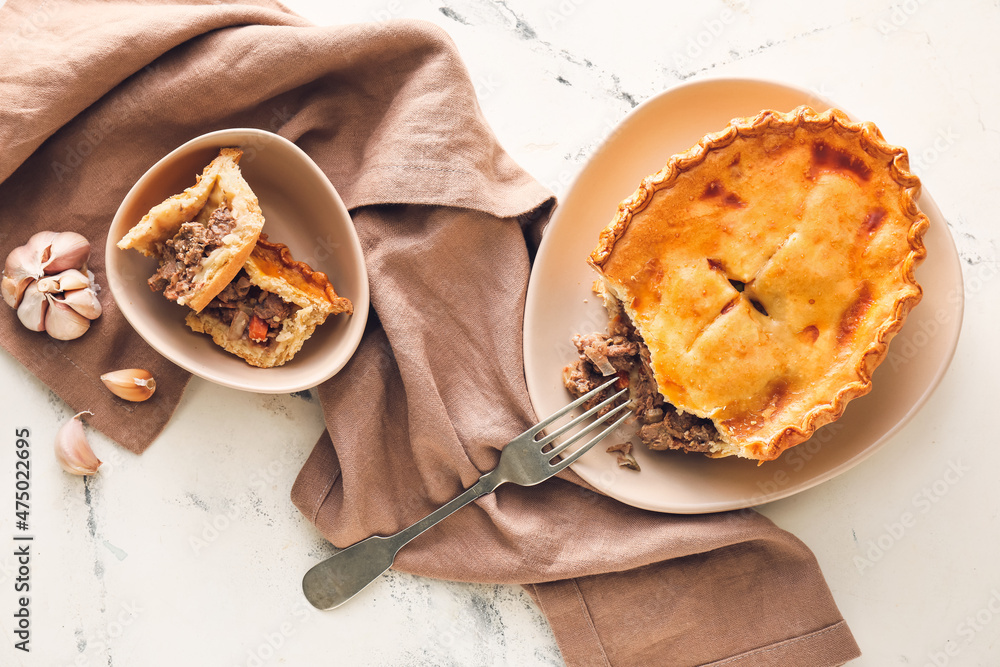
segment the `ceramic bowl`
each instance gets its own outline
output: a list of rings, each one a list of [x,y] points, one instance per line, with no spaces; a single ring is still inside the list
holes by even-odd
[[[226,129],[205,134],[183,144],[153,165],[130,190],[113,218],[106,246],[106,268],[111,293],[121,312],[142,338],[172,362],[205,379],[232,388],[259,393],[288,393],[316,386],[342,369],[358,346],[364,330],[369,306],[368,280],[360,244],[347,209],[333,186],[312,159],[294,144],[275,134],[257,129]],[[194,184],[195,178],[223,147],[242,147],[241,171],[258,198],[265,220],[263,231],[272,242],[287,244],[294,258],[326,273],[338,294],[353,300],[354,315],[333,315],[320,325],[294,358],[282,366],[267,369],[255,368],[214,344],[209,336],[191,331],[183,322],[189,310],[150,290],[146,281],[157,269],[157,261],[134,250],[121,250],[115,245],[154,205]]]

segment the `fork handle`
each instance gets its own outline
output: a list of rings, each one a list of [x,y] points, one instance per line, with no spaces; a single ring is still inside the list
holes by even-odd
[[[406,544],[436,524],[471,502],[494,491],[505,480],[494,470],[482,475],[477,483],[422,519],[390,536],[373,536],[339,551],[310,569],[303,578],[303,592],[310,603],[318,609],[327,610],[342,605],[384,573],[391,566],[397,552]]]
[[[392,535],[388,538],[396,547],[396,551],[427,530],[466,505],[481,497],[493,492],[504,480],[500,478],[494,469],[481,476],[477,483],[470,487],[450,501],[422,519]]]

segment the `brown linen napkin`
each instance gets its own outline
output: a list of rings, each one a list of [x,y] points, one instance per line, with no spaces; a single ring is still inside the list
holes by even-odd
[[[408,21],[318,29],[274,6],[143,4],[78,0],[39,4],[10,0],[0,13],[0,249],[12,249],[40,229],[79,230],[95,243],[91,267],[105,285],[103,245],[112,214],[132,183],[162,155],[193,136],[222,127],[247,126],[271,129],[296,142],[315,159],[351,207],[370,270],[373,311],[363,344],[346,369],[319,389],[328,428],[295,482],[292,500],[339,547],[374,533],[391,533],[447,501],[497,462],[497,447],[535,420],[525,391],[520,346],[521,317],[530,259],[524,231],[536,232],[552,200],[499,146],[478,110],[472,85],[448,36],[429,24]],[[396,563],[401,570],[456,580],[526,584],[550,622],[569,665],[836,665],[858,656],[858,648],[834,604],[814,558],[803,544],[753,511],[701,516],[668,516],[633,509],[593,492],[571,474],[533,488],[505,487],[457,514],[404,549]],[[187,376],[161,359],[128,328],[107,293],[102,293],[105,313],[85,338],[61,345],[25,331],[11,316],[0,318],[3,345],[74,408],[95,410],[94,425],[135,452],[148,447],[176,405]],[[161,379],[156,400],[133,407],[103,396],[95,378],[110,367],[147,367]]]

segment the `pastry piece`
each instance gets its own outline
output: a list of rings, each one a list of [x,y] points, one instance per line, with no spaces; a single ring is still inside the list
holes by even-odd
[[[916,205],[920,181],[910,172],[905,149],[888,145],[874,124],[853,122],[838,109],[819,113],[802,106],[789,113],[764,111],[754,117],[734,119],[723,131],[708,135],[687,152],[673,156],[662,170],[645,178],[635,193],[623,202],[588,260],[601,276],[600,286],[620,334],[639,348],[627,370],[612,369],[633,384],[646,371],[661,396],[645,398],[644,429],[666,446],[704,452],[713,457],[734,455],[764,461],[809,438],[816,429],[840,417],[849,401],[870,392],[873,371],[885,357],[888,344],[922,294],[913,270],[925,254],[922,238],[929,222]],[[578,346],[587,360],[607,344],[606,339]],[[685,440],[685,429],[702,434],[693,441]],[[567,370],[567,385],[572,385],[573,368]],[[681,421],[660,418],[676,412]],[[608,373],[593,364],[588,372]]]
[[[223,148],[215,159],[206,167],[193,186],[153,207],[117,244],[122,249],[134,248],[144,255],[159,258],[158,271],[148,281],[153,291],[162,291],[165,297],[199,312],[230,282],[249,256],[265,222],[256,197],[242,176],[238,164],[242,151],[236,148]]]
[[[353,312],[353,305],[349,299],[338,296],[325,273],[312,271],[308,265],[294,260],[286,246],[268,241],[262,233],[246,262],[233,280],[200,312],[189,312],[185,321],[192,330],[210,335],[215,343],[254,366],[266,368],[282,365],[291,359],[320,324],[330,315]]]

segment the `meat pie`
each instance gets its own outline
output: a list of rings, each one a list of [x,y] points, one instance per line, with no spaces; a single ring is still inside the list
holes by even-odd
[[[185,320],[191,330],[210,335],[215,343],[254,366],[265,368],[283,365],[295,355],[317,327],[333,314],[354,312],[351,300],[338,296],[326,275],[294,260],[287,246],[270,242],[261,231],[264,221],[257,199],[237,166],[242,153],[238,148],[223,148],[197,179],[195,185],[153,207],[118,244],[119,249],[133,248],[160,261],[158,269],[147,281],[152,291],[161,292],[166,298],[191,309]]]
[[[185,321],[193,331],[210,335],[216,344],[255,366],[265,368],[282,365],[294,356],[318,326],[330,315],[354,312],[350,299],[338,296],[325,273],[312,271],[306,263],[294,261],[286,245],[268,242],[266,235],[261,234],[249,258],[234,278],[200,313],[190,312]]]
[[[631,399],[645,422],[638,435],[651,447],[703,451],[714,458],[734,455],[766,462],[809,438],[818,428],[841,417],[848,402],[871,391],[873,371],[886,356],[888,344],[923,294],[913,272],[926,253],[922,238],[929,223],[916,204],[921,182],[910,171],[906,149],[888,144],[873,123],[855,122],[836,109],[819,113],[803,106],[788,113],[766,110],[753,117],[734,119],[724,130],[705,136],[694,148],[670,158],[663,169],[646,177],[633,195],[621,203],[589,259],[613,321],[609,339],[577,341],[581,360],[566,370],[564,380],[574,395],[592,385],[588,373],[616,374],[633,389]]]
[[[134,248],[143,254],[159,259],[159,268],[148,282],[153,291],[162,291],[166,298],[199,312],[230,282],[249,256],[263,227],[264,220],[257,198],[241,174],[238,165],[242,152],[236,148],[224,148],[197,178],[195,185],[155,206],[116,244],[123,249]]]

